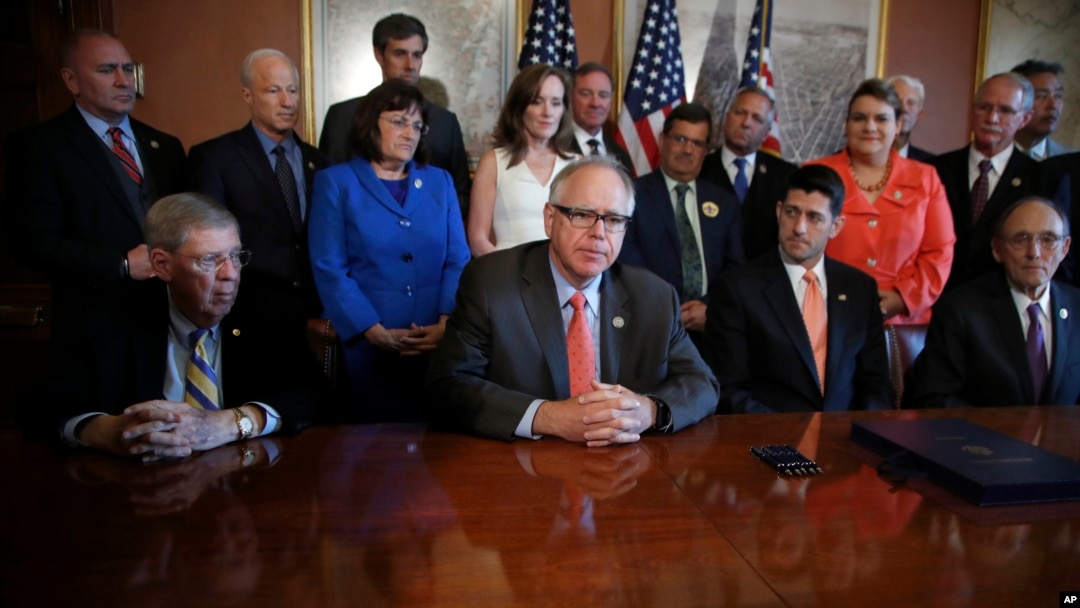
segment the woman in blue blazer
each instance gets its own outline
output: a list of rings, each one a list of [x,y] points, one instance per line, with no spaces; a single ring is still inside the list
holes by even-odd
[[[342,422],[387,422],[420,420],[422,388],[428,355],[443,336],[446,319],[453,307],[459,276],[470,257],[453,181],[446,171],[424,165],[423,135],[427,132],[420,90],[413,86],[393,79],[380,85],[362,99],[355,117],[350,141],[359,156],[350,161],[319,172],[315,179],[312,206],[308,223],[311,260],[318,293],[345,349],[347,400],[341,407]]]

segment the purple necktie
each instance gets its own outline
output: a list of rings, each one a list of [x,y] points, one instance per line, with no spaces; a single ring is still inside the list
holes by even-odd
[[[1036,404],[1040,401],[1047,373],[1047,360],[1044,341],[1044,335],[1040,321],[1040,313],[1041,309],[1038,303],[1034,302],[1027,309],[1030,322],[1027,334],[1026,349],[1034,387],[1034,397]]]
[[[989,179],[988,174],[992,167],[992,165],[989,159],[983,159],[978,166],[980,173],[973,185],[971,193],[971,200],[972,222],[977,222],[985,209],[989,196]]]

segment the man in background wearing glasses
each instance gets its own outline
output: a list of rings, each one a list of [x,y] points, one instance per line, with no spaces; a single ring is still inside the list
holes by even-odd
[[[970,145],[938,156],[930,162],[937,170],[949,200],[957,240],[954,246],[954,259],[946,287],[947,291],[984,274],[995,266],[990,254],[994,227],[1003,210],[1021,197],[1035,195],[1046,197],[1064,209],[1069,209],[1069,186],[1067,178],[1050,168],[1041,165],[1014,147],[1016,133],[1029,122],[1033,114],[1034,89],[1027,79],[1017,74],[1003,73],[992,76],[981,84],[972,103],[971,122],[972,141]],[[1071,260],[1062,265],[1062,279],[1068,280],[1072,273]]]
[[[1051,280],[1070,247],[1068,216],[1047,199],[1033,196],[1023,198],[1003,212],[996,226],[993,241],[993,256],[1002,266],[978,279],[945,294],[935,306],[924,349],[914,365],[912,380],[905,395],[910,407],[941,407],[1080,404],[1080,327],[1075,326],[1080,318],[1080,290]]]
[[[543,209],[548,240],[530,243],[472,260],[461,277],[455,308],[429,368],[427,387],[432,421],[484,436],[506,440],[554,436],[592,446],[636,442],[645,431],[674,432],[712,414],[718,401],[718,384],[686,334],[679,317],[678,299],[672,287],[645,270],[616,263],[634,207],[632,181],[615,159],[601,155],[583,157],[564,168],[551,182],[551,201]]]
[[[103,351],[91,343],[80,345],[78,361],[56,370],[45,399],[49,417],[56,416],[62,436],[70,445],[88,447],[148,461],[178,457],[282,430],[294,432],[311,424],[320,398],[321,371],[310,357],[300,334],[278,331],[273,325],[250,323],[230,314],[239,288],[241,269],[251,258],[251,252],[242,249],[236,218],[217,202],[202,194],[184,193],[164,197],[148,210],[145,231],[151,268],[168,287],[168,298],[153,310],[159,321],[156,329],[134,337],[134,355],[128,360],[102,360]]]
[[[742,225],[739,202],[735,195],[709,180],[699,178],[711,138],[711,116],[708,110],[696,103],[686,103],[676,107],[666,118],[660,139],[661,160],[659,169],[636,179],[635,188],[638,207],[619,261],[648,268],[676,288],[681,304],[681,319],[695,345],[701,349],[709,294],[709,281],[743,262]]]

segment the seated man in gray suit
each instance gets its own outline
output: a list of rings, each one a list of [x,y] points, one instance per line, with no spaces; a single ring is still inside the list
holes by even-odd
[[[924,349],[915,363],[905,399],[911,407],[945,407],[1080,404],[1080,329],[1072,327],[1080,311],[1080,290],[1050,280],[1070,248],[1068,216],[1044,197],[1028,196],[1008,207],[998,220],[993,241],[993,256],[1003,267],[945,294],[935,305]]]
[[[634,204],[632,180],[613,158],[605,156],[587,156],[568,165],[552,180],[550,202],[543,209],[547,239],[474,259],[462,274],[455,308],[448,321],[445,334],[431,362],[427,380],[431,418],[472,433],[507,440],[551,435],[596,446],[637,441],[645,431],[674,432],[714,412],[719,396],[718,384],[682,327],[677,296],[671,286],[648,271],[616,263]]]
[[[876,283],[868,274],[824,256],[825,245],[843,229],[844,185],[839,175],[829,167],[810,165],[797,169],[789,178],[786,198],[774,207],[779,225],[779,247],[721,276],[714,285],[713,303],[708,308],[705,355],[720,381],[723,396],[720,411],[727,413],[756,413],[888,409],[892,403],[882,317]]]

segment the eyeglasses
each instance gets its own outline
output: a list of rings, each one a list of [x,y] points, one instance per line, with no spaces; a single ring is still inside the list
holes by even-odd
[[[398,130],[403,131],[408,127],[412,127],[413,131],[422,136],[426,135],[429,130],[429,126],[421,121],[410,122],[403,117],[397,117],[395,118],[380,118],[381,120],[385,120],[388,122]]]
[[[239,269],[247,265],[251,259],[252,252],[248,250],[243,250],[226,254],[207,254],[201,257],[192,256],[174,251],[173,254],[188,258],[196,261],[196,267],[200,270],[206,273],[216,273],[223,267],[226,261],[230,261],[235,268]]]
[[[1045,252],[1051,252],[1058,249],[1065,237],[1050,233],[1044,233],[1037,235],[1022,232],[1013,235],[1007,238],[1006,242],[1011,249],[1015,251],[1027,251],[1033,241],[1038,243],[1040,249]]]
[[[976,103],[974,106],[974,112],[982,114],[993,114],[995,111],[1004,118],[1010,118],[1019,113],[1019,110],[1005,105],[996,106],[990,103]]]
[[[682,135],[671,135],[670,138],[679,147],[683,147],[688,143],[692,144],[695,149],[700,150],[705,150],[707,147],[707,142],[696,139],[692,139]]]
[[[568,217],[571,225],[576,228],[586,229],[591,228],[598,222],[602,220],[606,231],[614,233],[620,233],[626,230],[631,220],[629,216],[614,214],[601,215],[591,211],[575,208],[570,208],[552,203],[548,203],[554,208],[558,210]]]

